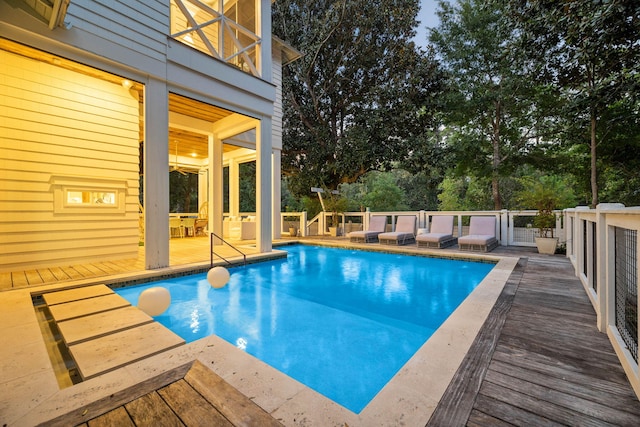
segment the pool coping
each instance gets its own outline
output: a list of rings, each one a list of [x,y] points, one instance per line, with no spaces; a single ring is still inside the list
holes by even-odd
[[[9,362],[0,370],[0,394],[11,397],[11,402],[0,402],[1,421],[10,425],[36,425],[78,410],[91,402],[104,400],[143,381],[159,376],[197,359],[286,425],[340,425],[361,426],[384,425],[425,425],[429,419],[505,285],[519,258],[465,254],[444,258],[480,260],[497,263],[485,278],[443,324],[359,414],[350,411],[216,336],[207,337],[65,389],[59,389],[49,361],[33,309],[32,295],[56,288],[72,287],[69,283],[15,291],[0,294],[0,306],[10,302],[18,310],[23,322],[0,315],[0,322],[6,320],[13,333],[5,334],[8,339],[0,356]],[[407,248],[384,248],[384,252],[434,256],[431,252],[406,250]],[[11,381],[4,381],[14,369],[19,369],[23,373]],[[359,249],[359,245],[328,245]],[[11,354],[12,340],[20,349]]]

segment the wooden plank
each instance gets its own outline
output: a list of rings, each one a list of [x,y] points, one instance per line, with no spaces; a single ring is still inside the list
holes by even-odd
[[[12,273],[8,272],[0,272],[0,290],[7,290],[12,289],[13,285],[12,277]]]
[[[160,396],[157,392],[154,391],[133,401],[126,404],[125,407],[136,426],[153,426],[174,427],[179,427],[184,425],[173,411]]]
[[[549,427],[558,427],[566,425],[555,422],[545,417],[541,414],[530,412],[484,395],[479,394],[476,399],[475,411],[487,413],[491,416],[511,425],[524,426]]]
[[[39,273],[42,278],[44,283],[49,283],[56,282],[57,280],[53,273],[47,268],[43,268],[38,270]]]
[[[96,338],[148,323],[153,322],[153,318],[137,308],[132,306],[129,306],[121,308],[56,323],[67,346],[80,343],[87,340]]]
[[[37,270],[26,270],[25,273],[26,278],[29,285],[30,286],[39,285],[43,283],[44,283],[41,276],[40,275]]]
[[[12,275],[12,283],[14,288],[28,286],[28,281],[24,271],[17,271],[11,273]]]
[[[573,396],[594,402],[611,408],[615,408],[633,414],[640,415],[640,405],[637,398],[631,393],[627,389],[627,393],[620,393],[620,387],[606,387],[607,384],[590,378],[567,376],[557,378],[552,376],[542,375],[538,372],[522,366],[516,366],[493,359],[488,372],[498,372],[512,378],[521,379],[528,382],[545,387]]]
[[[539,420],[543,417],[554,424],[561,425],[578,425],[582,427],[602,427],[609,426],[613,427],[615,424],[606,422],[602,420],[594,418],[545,400],[541,400],[536,396],[532,396],[507,387],[500,386],[488,381],[484,381],[478,395],[474,408],[489,414],[494,415],[492,406],[485,406],[480,399],[480,395],[490,397],[494,403],[499,402],[514,409],[525,411],[531,415],[531,419],[525,419],[525,425],[540,425]],[[533,414],[539,414],[540,416],[533,416]],[[503,419],[500,415],[496,417]]]
[[[72,425],[78,425],[101,415],[120,406],[122,406],[132,401],[180,379],[182,379],[191,366],[191,363],[188,363],[170,370],[131,386],[115,392],[100,399],[94,401],[90,401],[84,406],[79,407],[61,415],[47,422],[47,427],[66,427]]]
[[[56,279],[56,280],[61,281],[69,280],[70,276],[65,272],[63,268],[59,267],[50,267],[49,269]]]
[[[512,392],[520,393],[529,397],[536,399],[544,405],[550,404],[564,408],[568,411],[575,412],[572,416],[577,422],[583,415],[595,419],[595,423],[604,422],[616,425],[634,425],[639,421],[638,416],[617,409],[613,409],[600,403],[567,392],[567,390],[559,391],[556,389],[561,387],[562,380],[558,379],[555,383],[550,383],[544,386],[520,379],[512,377],[496,371],[488,370],[485,381]]]
[[[275,419],[268,413],[254,402],[244,395],[198,361],[196,361],[185,377],[185,381],[198,392],[210,403],[214,406],[230,421],[235,425],[278,426],[283,425]]]
[[[184,344],[184,340],[160,324],[153,322],[73,345],[69,345],[69,350],[76,364],[81,377],[86,380],[142,359],[176,347]]]
[[[224,427],[233,425],[185,381],[181,380],[173,383],[159,390],[158,393],[187,426],[195,426],[210,427],[219,426]]]
[[[106,285],[100,284],[102,285],[95,285],[63,290],[62,291],[50,292],[42,295],[46,304],[50,306],[62,303],[64,303],[100,296],[114,294],[114,291]]]
[[[89,427],[135,427],[135,425],[123,407],[119,407],[117,408],[89,421],[88,424]]]
[[[114,293],[107,295],[99,296],[65,303],[57,304],[49,307],[52,317],[58,322],[110,310],[123,307],[130,305],[129,301]]]
[[[471,413],[469,419],[466,424],[466,427],[484,427],[488,426],[495,427],[512,427],[513,424],[506,422],[474,409]]]
[[[429,420],[427,426],[462,425],[467,421],[473,408],[474,399],[481,385],[488,367],[501,330],[511,306],[526,264],[526,260],[521,259],[514,269],[500,295],[459,368]]]

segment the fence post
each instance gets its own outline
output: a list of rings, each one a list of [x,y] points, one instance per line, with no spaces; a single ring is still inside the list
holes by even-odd
[[[509,229],[509,211],[503,208],[500,215],[500,244],[503,246],[509,246],[509,241],[508,236],[512,235],[513,231]]]
[[[606,210],[624,209],[625,205],[620,203],[601,203],[596,206],[596,229],[595,234],[592,238],[596,239],[594,262],[597,272],[594,276],[594,280],[596,280],[597,290],[596,298],[598,302],[598,306],[596,309],[598,331],[606,333],[607,323],[612,321],[615,325],[615,283],[610,283],[608,279],[608,271],[615,271],[615,238],[609,239]],[[608,243],[612,244],[611,248]]]
[[[300,219],[300,228],[301,236],[305,238],[308,234],[308,229],[307,220],[308,222],[307,215],[307,211],[303,211],[301,214]]]
[[[362,230],[365,231],[369,229],[369,227],[371,216],[371,212],[369,207],[366,207],[365,210],[362,220]]]

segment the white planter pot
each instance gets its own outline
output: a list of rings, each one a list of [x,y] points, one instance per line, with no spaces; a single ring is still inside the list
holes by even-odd
[[[535,239],[539,254],[554,254],[558,243],[558,238],[552,238],[536,237]]]

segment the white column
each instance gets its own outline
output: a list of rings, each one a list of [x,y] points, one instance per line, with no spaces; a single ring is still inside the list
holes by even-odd
[[[281,236],[281,192],[281,150],[273,150],[272,155],[272,199],[273,219],[272,223],[273,233],[273,238],[278,240]]]
[[[237,217],[239,214],[240,200],[239,202],[240,190],[240,176],[239,178],[240,170],[239,172],[240,167],[238,161],[232,158],[230,161],[228,166],[229,170],[228,176],[229,182],[229,215],[232,217]]]
[[[258,67],[261,72],[262,79],[268,82],[272,82],[272,50],[271,35],[272,31],[271,18],[271,6],[272,0],[256,0],[256,5],[258,25],[258,34],[261,38],[261,42],[259,58],[260,63]],[[269,132],[271,132],[271,126],[269,126]]]
[[[209,188],[209,167],[200,169],[198,176],[198,214],[205,203],[207,205],[207,210],[208,212]]]
[[[223,218],[223,145],[221,140],[215,135],[209,137],[210,180],[209,191],[209,229],[218,236],[223,237],[227,237],[222,235],[223,226],[222,222]],[[215,238],[213,243],[220,243]]]
[[[271,170],[272,162],[271,150],[272,144],[272,121],[270,117],[263,117],[256,129],[256,209],[257,213],[256,236],[256,246],[260,252],[271,252],[272,248],[272,234],[271,230],[272,220],[272,174]]]
[[[144,109],[145,113],[144,138],[144,179],[145,245],[145,269],[155,269],[169,266],[169,195],[168,120],[168,95],[166,83],[151,78],[144,87]]]

